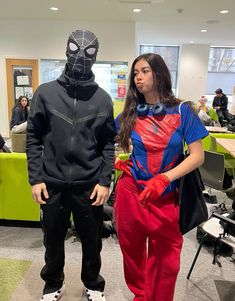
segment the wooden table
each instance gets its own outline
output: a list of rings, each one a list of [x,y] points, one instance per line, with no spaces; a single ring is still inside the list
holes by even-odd
[[[234,158],[235,156],[235,139],[223,138],[216,138],[216,142],[229,152]]]

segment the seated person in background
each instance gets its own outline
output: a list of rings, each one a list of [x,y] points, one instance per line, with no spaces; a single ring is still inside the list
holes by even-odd
[[[208,100],[205,96],[201,96],[201,97],[199,100],[198,115],[202,122],[205,126],[213,126],[218,125],[218,117],[214,109],[206,105],[206,104]]]
[[[29,101],[27,97],[25,96],[20,96],[18,100],[18,104],[16,104],[12,111],[12,115],[10,125],[10,129],[12,132],[13,133],[25,133],[26,131],[27,121],[29,110]]]
[[[209,115],[209,112],[210,108],[206,106],[207,101],[208,101],[206,97],[205,96],[201,96],[201,98],[199,100],[198,115],[202,122],[205,126],[209,126],[211,123],[211,119]]]
[[[217,88],[215,92],[216,96],[214,98],[212,106],[215,109],[219,119],[219,122],[222,127],[225,126],[224,120],[230,121],[230,115],[227,108],[228,104],[228,99],[226,95],[223,92],[221,88]]]

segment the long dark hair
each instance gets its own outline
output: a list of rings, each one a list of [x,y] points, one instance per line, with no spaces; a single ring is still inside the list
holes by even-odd
[[[125,152],[129,152],[130,142],[129,144],[130,135],[136,119],[136,108],[137,104],[145,102],[144,95],[138,91],[134,82],[134,69],[137,62],[141,60],[145,60],[150,66],[153,74],[155,85],[156,90],[158,91],[161,102],[168,106],[173,106],[181,102],[175,97],[172,91],[172,87],[171,76],[169,71],[163,59],[160,55],[152,53],[146,53],[148,54],[143,54],[137,57],[132,64],[130,73],[129,82],[129,86],[125,103],[124,109],[120,116],[119,120],[120,124],[120,131],[118,135],[116,140],[119,145]]]
[[[25,117],[26,121],[29,113],[29,100],[27,96],[22,96],[24,95],[20,96],[19,97],[15,106],[14,106],[13,110],[17,107],[19,107],[23,113]],[[24,97],[27,101],[27,103],[26,107],[22,107],[21,102],[21,101]]]
[[[27,96],[22,96],[24,95],[20,96],[19,95],[18,101],[16,105],[17,106],[21,107],[22,108],[23,108],[21,104],[21,101],[24,97],[27,101],[27,104],[25,108],[29,107],[29,100]]]

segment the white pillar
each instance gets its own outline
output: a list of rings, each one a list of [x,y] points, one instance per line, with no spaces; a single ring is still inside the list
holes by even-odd
[[[179,98],[187,100],[196,101],[202,96],[206,94],[207,77],[208,69],[208,61],[210,45],[189,44],[185,45],[182,45],[181,49],[181,53],[179,65],[178,92],[177,94]]]
[[[233,115],[235,115],[235,86],[233,86],[232,91],[232,101],[229,112]]]

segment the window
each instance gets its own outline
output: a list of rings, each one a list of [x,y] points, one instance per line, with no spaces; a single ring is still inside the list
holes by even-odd
[[[214,93],[217,88],[221,88],[228,97],[228,101],[230,106],[232,99],[232,88],[235,84],[235,48],[211,47],[209,54],[208,72],[207,85],[207,96],[211,104],[216,93]]]
[[[174,93],[176,92],[177,84],[178,70],[179,50],[179,46],[164,46],[144,45],[140,45],[140,54],[147,53],[151,52],[154,53],[161,55],[165,62],[171,74],[172,84],[172,88]]]
[[[207,94],[214,94],[215,88],[222,88],[225,94],[232,95],[232,86],[235,85],[235,48],[210,47],[208,71],[207,90]]]
[[[96,62],[92,69],[95,75],[95,79],[99,86],[103,88],[107,93],[109,93],[113,100],[122,101],[126,96],[128,64],[127,62]],[[57,79],[63,71],[65,66],[66,60],[56,60],[42,59],[40,64],[41,74],[41,83],[45,83]]]
[[[40,61],[41,79],[41,83],[46,83],[50,81],[52,81],[58,78],[61,74],[63,72],[66,61],[67,60],[57,60],[43,59]]]
[[[116,99],[117,101],[121,101],[126,97],[127,83],[128,63],[126,62],[103,62],[99,61],[94,64],[94,65],[92,69],[95,75],[96,79],[96,81],[99,85],[101,87],[107,92],[108,92],[114,102]]]

